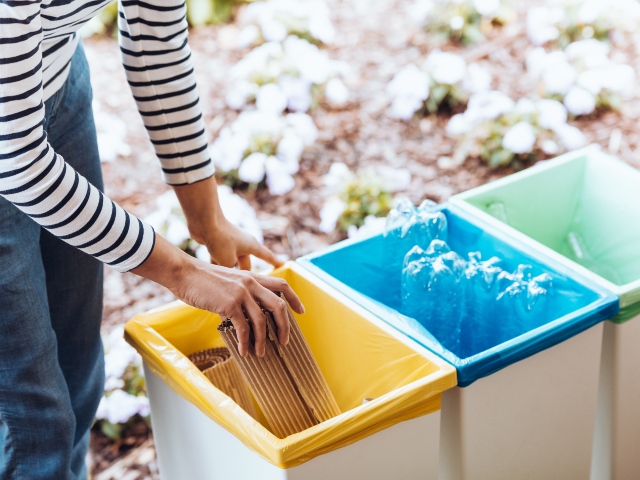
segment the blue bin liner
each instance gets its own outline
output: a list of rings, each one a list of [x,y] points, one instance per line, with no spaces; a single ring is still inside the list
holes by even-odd
[[[480,251],[483,259],[499,256],[503,270],[514,271],[520,263],[532,265],[532,274],[550,273],[553,278],[554,299],[552,305],[535,314],[528,315],[526,321],[512,322],[497,315],[491,315],[491,309],[481,309],[486,312],[484,318],[466,318],[462,326],[461,337],[477,334],[464,329],[481,329],[482,341],[474,347],[461,342],[454,352],[442,346],[448,339],[437,340],[418,320],[401,314],[401,276],[404,256],[412,246],[411,241],[393,236],[376,235],[362,240],[346,240],[319,252],[297,259],[303,266],[398,330],[432,351],[457,368],[459,386],[467,386],[475,381],[565,340],[618,313],[619,301],[618,297],[524,245],[520,244],[454,206],[446,205],[442,209],[448,220],[448,245],[466,259],[469,252]]]

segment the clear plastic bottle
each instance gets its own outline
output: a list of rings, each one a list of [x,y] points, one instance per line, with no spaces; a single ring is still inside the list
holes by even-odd
[[[426,251],[416,246],[406,256],[403,270],[402,287],[403,313],[418,320],[445,348],[457,354],[460,352],[462,320],[464,316],[466,288],[461,284],[466,268],[466,261],[456,253],[452,251],[443,240],[433,240]]]
[[[437,239],[446,241],[448,228],[446,216],[435,202],[428,200],[423,201],[421,205],[417,208],[407,199],[403,199],[398,204],[389,214],[387,218],[385,230],[385,236],[392,235],[406,240],[407,244],[412,245],[420,245],[423,249],[428,247],[433,239]]]

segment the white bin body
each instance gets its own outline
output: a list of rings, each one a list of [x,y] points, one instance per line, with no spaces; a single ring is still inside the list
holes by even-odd
[[[622,324],[606,322],[604,328],[598,407],[591,480],[637,480],[640,476],[640,317],[636,317]]]
[[[233,435],[210,419],[196,407],[178,395],[145,366],[148,393],[151,406],[151,418],[161,480],[237,480],[241,479],[280,480],[387,480],[391,479],[404,480],[436,480],[438,475],[440,424],[440,411],[398,424],[346,447],[315,458],[299,466],[288,469],[282,469],[270,463],[249,449]]]
[[[568,340],[507,367],[464,388],[457,387],[443,393],[442,410],[440,480],[580,480],[589,478],[594,433],[603,324],[601,323]]]

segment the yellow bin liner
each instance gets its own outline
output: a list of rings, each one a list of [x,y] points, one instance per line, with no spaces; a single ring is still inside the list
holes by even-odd
[[[442,392],[456,385],[456,369],[416,343],[396,332],[371,314],[294,262],[289,263],[270,274],[285,279],[301,298],[307,313],[296,318],[343,413],[337,417],[280,440],[265,427],[266,422],[256,421],[216,387],[185,357],[197,351],[225,345],[216,329],[221,320],[218,315],[176,302],[135,317],[125,325],[126,338],[140,353],[148,367],[178,394],[195,405],[210,418],[233,434],[249,448],[280,468],[290,468],[360,440],[398,423],[440,410]],[[374,399],[363,404],[363,399]]]

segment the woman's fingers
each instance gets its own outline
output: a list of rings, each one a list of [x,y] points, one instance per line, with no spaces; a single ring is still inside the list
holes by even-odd
[[[273,292],[265,288],[260,285],[256,285],[253,293],[263,307],[273,313],[274,320],[277,326],[278,342],[282,345],[288,344],[290,327],[288,307],[286,302]]]
[[[244,256],[239,256],[237,257],[238,263],[238,267],[242,270],[252,271],[251,270],[251,262],[250,255],[242,255]]]
[[[266,323],[266,318],[260,307],[252,297],[244,303],[244,308],[248,316],[253,330],[254,338],[254,350],[257,356],[261,358],[265,354],[267,330]]]
[[[283,293],[286,300],[295,312],[302,314],[305,312],[303,304],[290,286],[284,279],[273,277],[256,274],[254,274],[254,278],[264,287],[273,292]]]
[[[256,240],[254,247],[251,252],[255,256],[259,258],[276,267],[282,266],[285,263],[277,257],[272,251],[263,245],[259,244]]]
[[[239,304],[233,311],[233,313],[228,317],[232,322],[235,329],[238,341],[238,350],[241,356],[245,356],[249,353],[250,347],[250,326]]]

